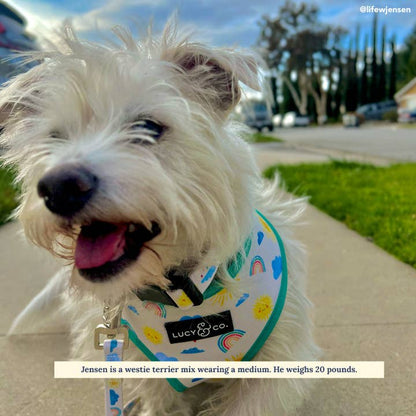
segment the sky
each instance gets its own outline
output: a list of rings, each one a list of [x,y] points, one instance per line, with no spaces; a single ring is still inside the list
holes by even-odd
[[[155,31],[161,30],[165,21],[177,9],[180,23],[196,29],[197,38],[217,46],[237,46],[248,47],[255,46],[259,33],[258,23],[263,15],[275,16],[279,7],[283,4],[285,0],[88,0],[74,0],[70,1],[54,0],[10,0],[6,2],[25,16],[28,22],[28,30],[36,35],[43,34],[52,28],[57,28],[64,19],[71,18],[80,37],[90,40],[97,40],[97,28],[105,34],[114,25],[126,26],[137,32],[137,28],[145,29],[151,17]],[[330,0],[317,0],[312,2],[320,7],[320,18],[323,23],[339,25],[353,31],[359,23],[362,33],[371,34],[371,25],[373,14],[360,12],[361,6],[390,7],[410,7],[412,13],[378,14],[380,26],[386,24],[388,39],[395,32],[398,45],[403,44],[403,40],[411,31],[416,22],[416,3],[412,0],[350,0],[346,1]]]

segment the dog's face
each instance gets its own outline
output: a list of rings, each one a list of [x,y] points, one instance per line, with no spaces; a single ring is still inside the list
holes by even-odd
[[[183,40],[175,40],[175,28],[168,27],[160,40],[150,39],[140,45],[124,32],[120,33],[123,46],[110,48],[78,42],[68,30],[63,49],[47,53],[42,63],[14,80],[1,92],[0,105],[10,113],[3,132],[3,145],[6,150],[5,160],[17,166],[23,193],[19,214],[27,236],[33,241],[54,253],[68,258],[74,264],[73,281],[79,287],[91,290],[103,297],[118,297],[128,290],[140,288],[146,284],[167,285],[164,273],[171,267],[190,267],[200,262],[224,261],[235,252],[244,237],[244,222],[253,210],[249,189],[252,162],[245,146],[237,137],[226,118],[240,98],[239,80],[255,88],[257,80],[256,65],[252,57],[225,50],[214,50]]]

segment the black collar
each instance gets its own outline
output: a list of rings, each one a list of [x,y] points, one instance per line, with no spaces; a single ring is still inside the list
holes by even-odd
[[[171,282],[168,289],[173,290],[182,289],[192,302],[195,307],[203,303],[204,296],[195,285],[189,276],[185,271],[174,268],[168,271],[166,277]],[[166,291],[157,286],[148,286],[144,289],[134,291],[134,293],[141,301],[149,301],[171,306],[178,307]],[[233,279],[236,276],[244,263],[245,259],[241,252],[237,252],[236,256],[228,261],[227,268],[228,272]],[[248,237],[244,244],[244,249],[245,255],[248,255],[251,245],[251,237]],[[209,288],[214,287],[214,285],[218,286],[218,277],[215,275]]]
[[[200,305],[204,299],[203,294],[198,289],[187,274],[182,273],[176,269],[170,269],[165,277],[170,281],[169,290],[175,290],[182,289],[192,302],[194,306]],[[135,291],[136,296],[143,301],[150,301],[160,303],[171,306],[177,307],[176,303],[171,298],[166,292],[166,291],[157,286],[149,286],[144,289]]]

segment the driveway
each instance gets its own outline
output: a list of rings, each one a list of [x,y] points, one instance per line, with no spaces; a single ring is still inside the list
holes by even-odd
[[[304,128],[279,128],[274,130],[274,135],[281,138],[289,144],[305,146],[312,148],[321,148],[359,154],[402,162],[416,162],[416,129],[412,128],[406,128],[394,125],[364,125],[358,128],[345,128],[341,126],[312,127]]]

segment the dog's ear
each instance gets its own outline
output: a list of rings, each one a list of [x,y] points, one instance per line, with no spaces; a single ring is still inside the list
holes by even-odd
[[[176,65],[185,77],[185,88],[195,97],[215,111],[228,112],[234,108],[238,103],[241,97],[240,82],[256,90],[260,90],[258,75],[258,66],[256,58],[252,55],[237,52],[233,50],[222,49],[212,50],[197,44],[185,44],[171,52],[167,58]]]

